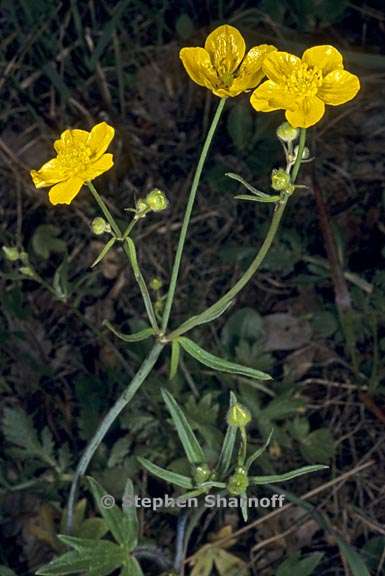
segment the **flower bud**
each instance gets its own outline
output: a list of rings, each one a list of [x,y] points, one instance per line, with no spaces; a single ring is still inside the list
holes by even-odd
[[[161,211],[167,208],[169,204],[166,196],[164,192],[159,189],[155,188],[146,196],[146,201],[147,205],[152,211],[156,212]]]
[[[207,464],[201,464],[196,467],[194,474],[194,479],[197,485],[201,484],[209,479],[211,474],[211,471]]]
[[[17,247],[5,246],[3,246],[2,249],[4,253],[6,259],[12,262],[14,262],[20,259],[20,253]]]
[[[91,228],[93,233],[96,235],[100,235],[106,232],[107,231],[109,226],[107,222],[101,217],[98,217],[94,218],[91,224]]]
[[[136,207],[135,205],[137,217],[138,216],[142,216],[144,217],[146,212],[149,210],[149,207],[147,203],[144,199],[141,198],[136,201]]]
[[[159,291],[162,288],[163,284],[160,278],[156,277],[155,277],[151,279],[150,284],[150,288],[155,291]]]
[[[35,273],[33,269],[29,266],[23,266],[19,268],[19,272],[28,277],[33,278],[35,277]]]
[[[248,425],[252,418],[250,413],[248,409],[242,405],[237,402],[232,405],[227,414],[227,423],[232,426],[240,427],[244,427]]]
[[[302,160],[305,160],[309,158],[310,157],[310,153],[309,148],[305,146],[302,153]],[[294,157],[297,158],[299,147],[297,144],[294,149]]]
[[[249,485],[249,480],[246,471],[243,467],[238,467],[233,475],[229,479],[227,485],[227,489],[230,494],[235,495],[240,495],[246,492]]]
[[[277,128],[276,133],[279,139],[283,141],[288,143],[293,141],[297,139],[299,133],[298,129],[291,126],[288,122],[284,122]]]
[[[272,174],[271,181],[271,185],[274,190],[278,191],[282,191],[287,190],[291,186],[290,175],[284,169],[280,168],[281,169],[273,169]]]

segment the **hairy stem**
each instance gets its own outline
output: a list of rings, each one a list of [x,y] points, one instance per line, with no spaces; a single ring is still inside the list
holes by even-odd
[[[202,149],[191,187],[188,201],[179,238],[177,250],[173,266],[169,288],[162,320],[162,329],[164,332],[167,328],[174,298],[183,252],[184,246],[193,208],[197,191],[199,184],[202,172],[210,146],[225,104],[226,98],[222,98],[219,103]]]

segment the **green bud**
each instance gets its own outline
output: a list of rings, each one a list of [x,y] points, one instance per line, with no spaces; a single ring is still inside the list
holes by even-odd
[[[136,212],[137,216],[139,216],[144,217],[146,212],[149,210],[149,207],[147,203],[144,199],[141,198],[137,200],[136,205]]]
[[[6,259],[12,262],[14,262],[20,259],[21,255],[17,247],[5,246],[3,246],[2,249],[4,253]]]
[[[248,409],[239,403],[236,403],[232,405],[227,414],[227,423],[232,426],[240,427],[244,427],[248,425],[252,418],[250,413]]]
[[[310,157],[310,153],[309,148],[305,146],[302,153],[302,160],[305,160],[309,158]],[[297,158],[299,148],[298,144],[294,149],[294,158]]]
[[[211,471],[207,464],[201,464],[196,467],[194,474],[194,479],[197,485],[201,484],[209,479],[211,474]]]
[[[235,495],[240,495],[246,492],[249,485],[249,481],[246,470],[242,467],[238,467],[233,475],[229,479],[227,485],[227,489],[230,494]]]
[[[147,205],[152,211],[156,212],[161,211],[167,208],[169,203],[166,196],[164,192],[159,189],[155,188],[146,196],[146,201]]]
[[[277,128],[276,133],[279,139],[283,141],[288,143],[293,141],[297,139],[299,134],[299,130],[298,129],[291,126],[288,122],[284,122]]]
[[[151,279],[150,284],[150,288],[155,291],[160,291],[163,286],[163,284],[160,278],[156,277],[155,277]]]
[[[94,218],[91,224],[91,228],[93,233],[96,235],[100,235],[106,232],[109,228],[109,226],[107,222],[101,217],[98,217]]]
[[[291,186],[290,175],[284,169],[280,168],[281,169],[273,169],[272,174],[271,181],[271,185],[274,190],[279,191],[285,191]]]
[[[35,277],[35,273],[33,269],[29,266],[23,266],[19,268],[19,272],[28,277],[33,278]]]

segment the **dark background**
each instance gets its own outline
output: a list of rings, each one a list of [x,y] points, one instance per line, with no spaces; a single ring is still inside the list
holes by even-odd
[[[52,156],[52,141],[67,127],[89,128],[104,119],[116,128],[114,169],[95,182],[117,219],[125,220],[125,210],[154,186],[164,189],[171,203],[167,212],[148,217],[137,228],[135,236],[145,278],[159,277],[164,284],[158,303],[166,290],[189,186],[203,138],[218,99],[189,80],[177,55],[182,46],[202,45],[208,32],[224,21],[240,28],[248,45],[271,43],[300,55],[310,45],[329,43],[342,50],[347,69],[360,76],[362,88],[356,99],[344,106],[329,109],[321,122],[309,131],[311,154],[316,160],[304,167],[299,181],[306,186],[291,199],[278,239],[259,273],[242,293],[230,315],[194,334],[211,351],[273,373],[275,401],[247,385],[203,371],[185,357],[180,376],[170,385],[167,381],[167,357],[113,428],[89,469],[112,494],[120,494],[126,477],[133,477],[139,493],[157,493],[165,488],[139,470],[134,455],[142,454],[161,464],[183,470],[182,452],[159,395],[160,384],[170,387],[206,441],[209,453],[216,448],[223,432],[229,389],[236,389],[255,417],[251,435],[257,446],[272,424],[277,429],[269,453],[259,464],[260,473],[282,472],[314,461],[330,464],[331,470],[284,486],[299,496],[347,472],[354,472],[310,500],[331,526],[328,532],[311,513],[304,520],[300,507],[240,536],[231,551],[249,563],[250,574],[277,575],[278,566],[291,554],[325,553],[314,574],[350,574],[347,560],[336,543],[335,533],[356,549],[373,574],[384,573],[384,367],[384,274],[385,18],[383,1],[361,2],[299,0],[291,1],[101,1],[1,0],[0,5],[0,244],[23,248],[44,282],[24,279],[17,266],[1,255],[0,347],[3,442],[0,488],[2,540],[0,562],[24,576],[63,550],[57,539],[74,466],[101,418],[136,369],[148,346],[123,346],[100,326],[105,317],[126,331],[140,328],[143,318],[140,296],[121,252],[115,250],[93,272],[88,269],[104,242],[91,234],[90,223],[98,212],[85,188],[70,207],[49,205],[46,190],[35,190],[28,174]],[[236,172],[256,186],[268,191],[271,169],[282,164],[282,151],[274,133],[284,114],[255,114],[244,94],[228,103],[205,169],[191,226],[172,318],[172,326],[212,302],[237,279],[265,235],[271,209],[235,201],[238,185],[224,177],[226,171]],[[176,520],[172,515],[146,515],[141,518],[143,536],[161,547],[167,557],[173,555]],[[197,553],[210,535],[225,525],[243,526],[237,514],[221,512],[207,521],[193,539],[189,554]],[[347,348],[336,305],[344,299],[354,342]],[[326,250],[325,238],[336,247],[334,259]],[[88,496],[87,515],[95,514],[92,500]]]

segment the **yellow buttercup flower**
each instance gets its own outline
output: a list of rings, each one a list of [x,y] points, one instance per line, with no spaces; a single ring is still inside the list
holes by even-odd
[[[342,55],[335,47],[327,45],[313,47],[305,51],[301,59],[291,54],[278,51],[268,55],[263,62],[263,71],[269,79],[256,88],[249,100],[256,111],[268,112],[280,109],[286,110],[286,118],[291,125],[296,128],[306,128],[315,124],[321,119],[325,111],[325,104],[336,106],[347,102],[355,97],[360,88],[359,78],[344,69]]]
[[[234,97],[245,91],[255,88],[261,81],[265,75],[261,68],[265,56],[276,49],[273,45],[261,45],[251,48],[245,56],[246,48],[244,39],[240,32],[235,27],[228,25],[221,25],[208,35],[204,47],[185,47],[180,52],[180,57],[189,76],[194,82],[211,90],[218,97]]]
[[[78,193],[85,182],[90,181],[110,169],[113,165],[113,155],[105,152],[114,136],[115,130],[104,121],[94,126],[90,132],[77,129],[67,129],[61,135],[60,139],[54,142],[54,146],[57,156],[46,163],[38,170],[32,170],[30,173],[35,186],[39,188],[52,186],[49,192],[49,199],[52,204],[65,204],[69,205]]]

